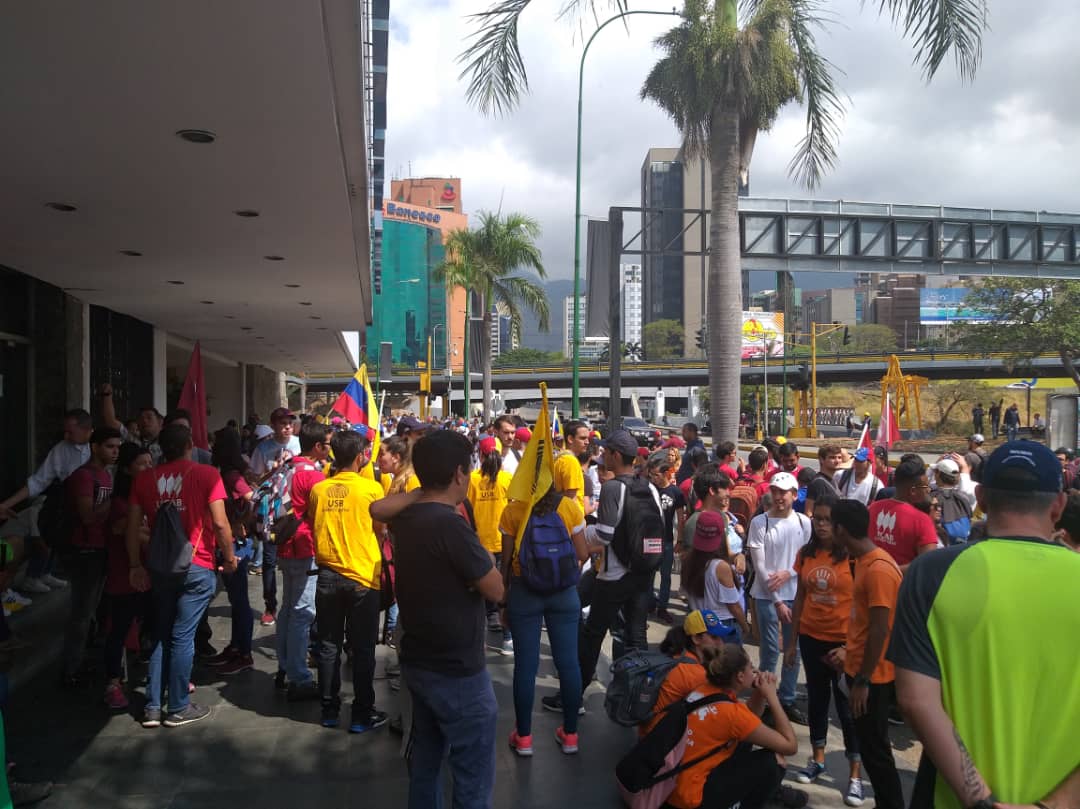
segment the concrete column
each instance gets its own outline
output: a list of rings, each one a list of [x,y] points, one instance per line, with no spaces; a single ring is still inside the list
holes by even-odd
[[[238,368],[238,381],[240,389],[240,400],[241,404],[240,425],[246,423],[249,412],[248,407],[247,384],[247,363],[239,363]]]
[[[164,330],[156,328],[153,331],[153,359],[152,366],[153,388],[153,403],[159,412],[166,413],[168,409],[167,392],[167,356],[168,334]]]
[[[67,407],[79,407],[89,410],[91,390],[90,369],[90,340],[89,305],[70,296],[65,299],[64,313],[65,317],[66,385],[66,397]]]

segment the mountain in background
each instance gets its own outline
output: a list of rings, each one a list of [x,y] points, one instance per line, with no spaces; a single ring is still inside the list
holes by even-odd
[[[550,317],[550,331],[540,332],[537,318],[529,309],[523,308],[522,336],[521,345],[532,349],[562,352],[564,347],[563,323],[564,319],[564,299],[573,295],[573,279],[558,279],[541,282],[548,297]]]

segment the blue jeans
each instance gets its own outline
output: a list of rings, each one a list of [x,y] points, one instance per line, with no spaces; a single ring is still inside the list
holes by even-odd
[[[230,606],[231,626],[231,639],[228,645],[243,655],[251,655],[254,619],[250,603],[248,587],[248,557],[237,554],[238,561],[236,573],[222,575]]]
[[[410,776],[408,809],[442,809],[444,803],[441,774],[442,762],[448,755],[453,781],[452,806],[456,809],[491,809],[495,776],[495,739],[498,708],[490,676],[486,669],[472,676],[452,677],[403,664],[403,677],[409,689],[413,703],[411,746],[408,763]]]
[[[279,558],[278,563],[282,571],[282,598],[277,621],[276,645],[279,671],[284,671],[289,682],[298,685],[313,681],[313,677],[306,664],[310,630],[315,618],[316,577],[307,573],[315,568],[314,558]]]
[[[263,549],[264,541],[256,538],[252,540],[254,548],[253,553],[253,557],[251,563],[251,567],[256,568],[261,568],[263,561]]]
[[[760,634],[761,640],[759,670],[773,673],[780,656],[779,644],[781,630],[785,649],[798,642],[793,636],[791,623],[783,624],[782,630],[774,603],[771,599],[761,599],[756,600],[757,615],[761,630]],[[799,671],[799,657],[796,645],[795,663],[789,668],[782,666],[778,691],[779,701],[786,706],[794,703],[796,694],[795,690]],[[786,601],[787,606],[793,610],[794,601]]]
[[[188,689],[193,660],[195,630],[216,590],[216,576],[214,571],[193,564],[184,576],[163,576],[154,574],[152,578],[152,596],[155,610],[154,643],[149,665],[146,709],[161,709],[164,685],[168,686],[168,713],[182,711],[189,703]]]
[[[580,600],[575,586],[550,595],[539,595],[529,589],[520,577],[513,577],[508,600],[508,615],[515,643],[513,690],[517,732],[524,737],[530,735],[541,642],[541,621],[546,622],[553,658],[559,675],[564,717],[563,724],[564,730],[569,733],[577,733],[578,711],[582,698],[581,673],[577,657],[580,614]]]
[[[1007,441],[1012,442],[1017,439],[1018,431],[1018,425],[1006,425]]]

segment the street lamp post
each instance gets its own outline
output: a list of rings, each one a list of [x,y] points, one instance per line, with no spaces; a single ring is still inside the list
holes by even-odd
[[[595,37],[610,23],[628,16],[641,14],[648,15],[681,16],[678,12],[669,11],[629,10],[613,16],[599,25],[589,38],[584,47],[579,66],[579,84],[577,110],[577,142],[576,149],[575,214],[574,275],[572,359],[572,418],[579,419],[581,325],[580,320],[581,279],[580,255],[582,150],[581,146],[583,99],[583,74],[586,56]]]

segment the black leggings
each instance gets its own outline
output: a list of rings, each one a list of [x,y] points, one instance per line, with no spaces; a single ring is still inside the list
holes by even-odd
[[[738,803],[741,809],[760,809],[779,787],[785,771],[778,763],[775,752],[765,749],[751,750],[751,746],[745,743],[740,745],[732,756],[713,769],[705,782],[700,809],[726,809]]]
[[[830,691],[835,704],[843,735],[846,757],[855,762],[860,758],[854,723],[847,696],[840,687],[839,679],[842,675],[823,661],[826,654],[833,649],[845,645],[841,642],[825,641],[800,633],[799,644],[805,674],[808,700],[808,722],[812,747],[824,748],[827,736],[830,700]]]

